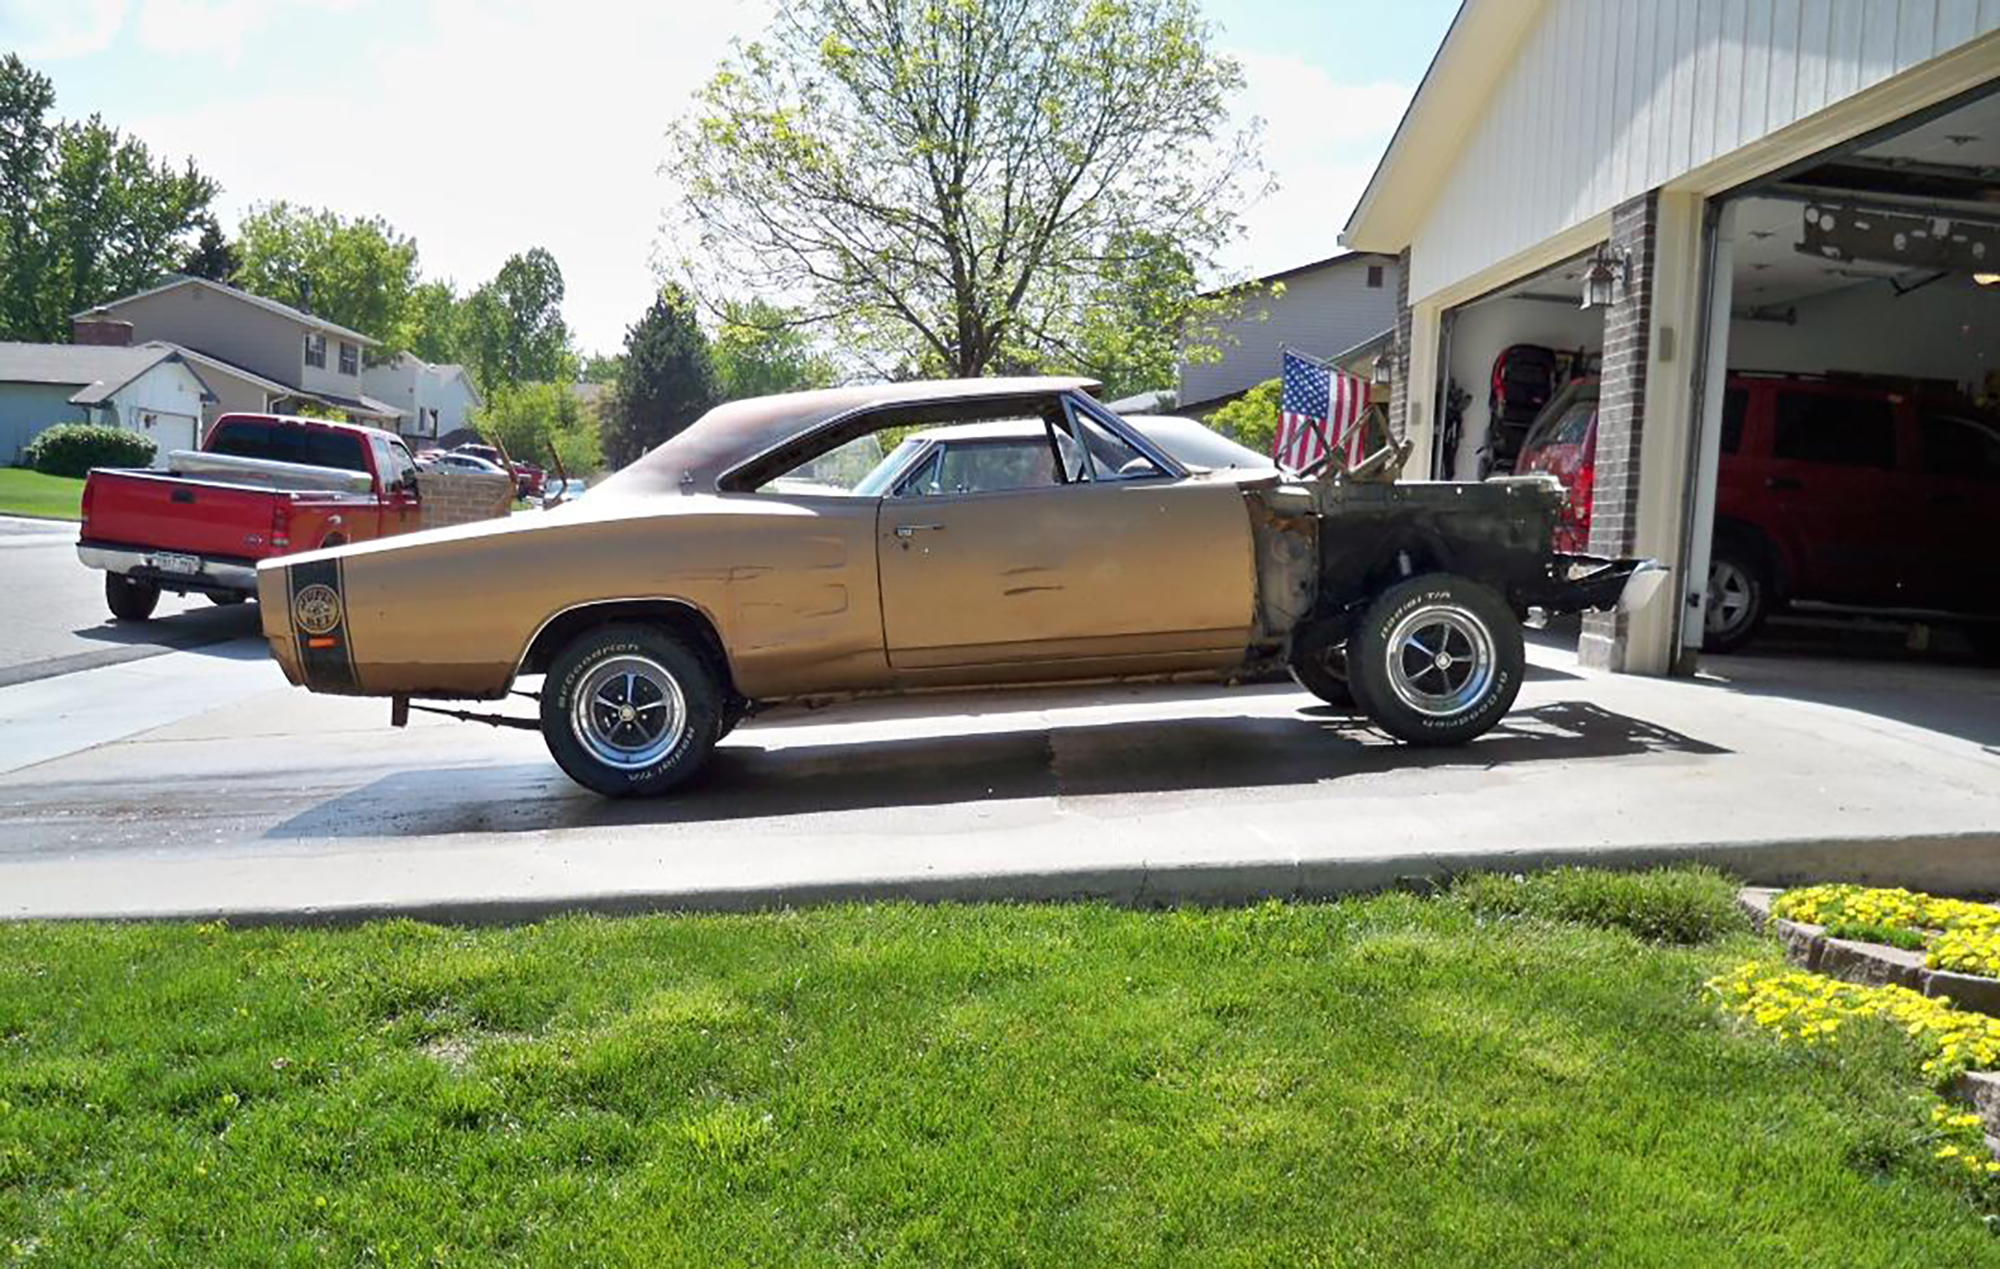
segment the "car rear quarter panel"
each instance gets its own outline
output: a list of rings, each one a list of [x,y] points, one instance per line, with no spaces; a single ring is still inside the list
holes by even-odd
[[[875,563],[873,502],[822,509],[754,495],[657,499],[658,510],[607,503],[573,514],[523,515],[501,525],[462,526],[300,557],[300,564],[337,559],[355,692],[489,698],[506,691],[534,636],[545,624],[572,608],[631,600],[665,600],[689,606],[717,628],[737,690],[752,696],[881,685],[886,679]],[[286,606],[265,609],[281,628],[272,647],[296,642]],[[264,581],[289,596],[291,584]]]

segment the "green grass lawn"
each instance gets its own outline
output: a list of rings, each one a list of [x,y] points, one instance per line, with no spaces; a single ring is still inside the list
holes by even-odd
[[[1656,945],[1474,894],[1148,914],[1092,907],[848,907],[753,917],[579,919],[476,932],[394,922],[345,931],[28,925],[0,926],[0,1265],[913,1265],[1851,1266],[1992,1264],[1997,1249],[1969,1195],[1932,1163],[1924,1136],[1929,1096],[1865,1046],[1806,1050],[1725,1025],[1700,995],[1703,979],[1773,947],[1738,930],[1691,948]],[[1553,907],[1619,920],[1614,902]]]
[[[84,479],[51,476],[23,468],[0,468],[0,514],[15,514],[76,520],[81,518],[80,505]]]

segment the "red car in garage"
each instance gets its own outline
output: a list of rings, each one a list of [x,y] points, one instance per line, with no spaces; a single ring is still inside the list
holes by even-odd
[[[1900,612],[2000,618],[2000,422],[1956,395],[1911,391],[1876,379],[1739,373],[1727,379],[1704,646],[1723,651],[1749,640],[1774,608],[1796,600]],[[1598,422],[1598,382],[1574,381],[1549,403],[1524,443],[1517,471],[1552,473],[1570,493],[1556,549],[1581,552],[1588,541]],[[1995,628],[1976,624],[1981,643],[1991,643]]]

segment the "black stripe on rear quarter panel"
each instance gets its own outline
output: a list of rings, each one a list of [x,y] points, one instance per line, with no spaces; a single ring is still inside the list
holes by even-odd
[[[337,694],[360,694],[360,689],[353,662],[345,609],[345,594],[341,562],[337,557],[294,564],[287,569],[292,622],[302,676],[311,691]],[[337,622],[329,629],[310,632],[300,624],[298,599],[301,593],[316,585],[330,588],[336,597]]]

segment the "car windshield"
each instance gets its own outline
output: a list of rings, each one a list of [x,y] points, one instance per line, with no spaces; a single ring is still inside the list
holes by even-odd
[[[862,493],[861,485],[882,466],[883,454],[877,434],[869,433],[854,438],[793,468],[770,482],[770,487],[781,492],[799,492]]]
[[[1128,417],[1124,420],[1186,467],[1213,470],[1235,468],[1266,468],[1274,465],[1271,459],[1235,442],[1195,420],[1176,417]]]
[[[904,439],[887,457],[883,459],[860,481],[853,487],[852,493],[865,497],[878,497],[886,494],[897,473],[909,462],[916,451],[922,448],[925,442],[917,437],[912,436]]]

